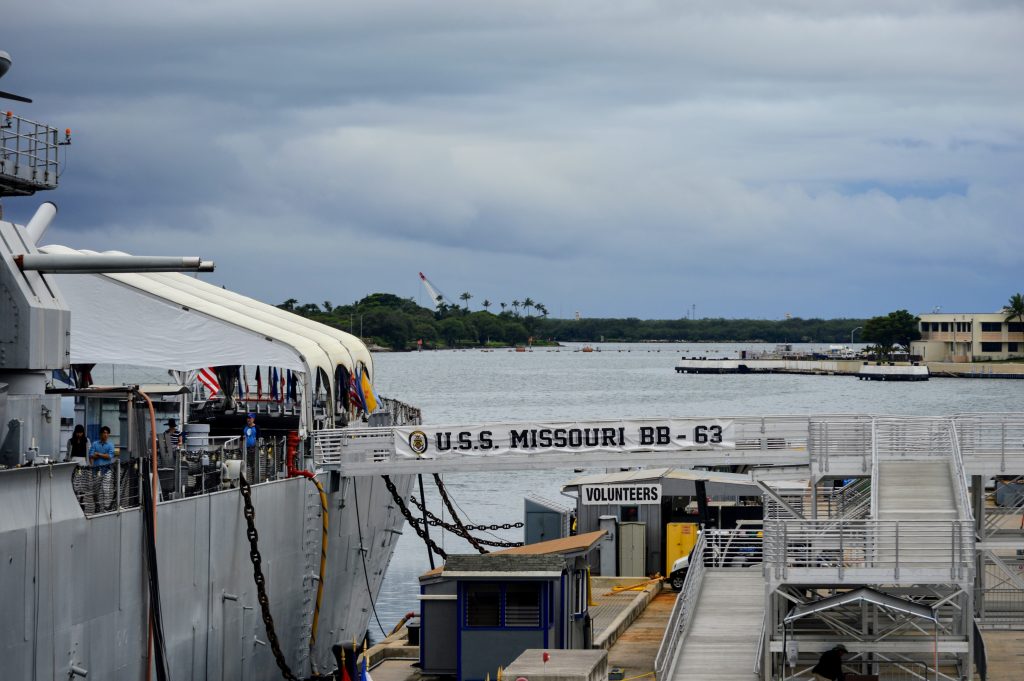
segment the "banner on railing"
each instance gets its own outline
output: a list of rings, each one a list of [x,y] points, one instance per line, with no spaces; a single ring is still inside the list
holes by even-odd
[[[698,450],[731,448],[735,446],[732,421],[709,419],[633,420],[589,422],[529,423],[494,424],[456,427],[400,427],[394,429],[397,455],[408,458],[441,458],[448,456],[551,453],[556,452],[608,452]]]

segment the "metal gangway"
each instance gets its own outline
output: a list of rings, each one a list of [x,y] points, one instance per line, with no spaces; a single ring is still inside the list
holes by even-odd
[[[1011,472],[1024,473],[1024,413],[979,413],[930,418],[849,414],[738,416],[557,422],[509,422],[474,424],[330,429],[314,432],[312,450],[315,466],[347,476],[517,470],[527,468],[731,466],[754,470],[760,479],[835,478],[868,477],[872,472],[877,440],[886,437],[909,453],[937,447],[935,436],[955,440],[965,475],[1001,475]]]
[[[703,531],[690,556],[690,568],[671,614],[668,626],[655,660],[655,672],[657,680],[712,679],[719,681],[751,681],[760,655],[765,604],[765,584],[761,566],[762,554],[761,532],[754,530]]]

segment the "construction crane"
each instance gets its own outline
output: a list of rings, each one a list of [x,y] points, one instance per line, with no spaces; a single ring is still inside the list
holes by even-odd
[[[422,272],[419,272],[419,277],[436,309],[440,308],[441,304],[444,303],[450,305],[454,304],[449,299],[432,284]]]

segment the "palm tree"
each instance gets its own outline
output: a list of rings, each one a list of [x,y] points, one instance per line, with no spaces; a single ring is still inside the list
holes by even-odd
[[[544,304],[537,302],[535,306],[539,313],[545,318],[548,316],[548,310]]]
[[[465,302],[465,308],[468,312],[468,305],[469,301],[473,296],[468,292],[464,292],[458,297]]]
[[[482,308],[483,306],[485,310],[489,310],[487,309],[493,304],[488,300],[490,299],[485,299],[482,303]]]
[[[1008,304],[1004,307],[1003,311],[1006,315],[1005,320],[1008,323],[1015,319],[1022,324],[1022,339],[1024,339],[1024,296],[1020,293],[1015,293],[1010,298]]]
[[[505,302],[500,302],[499,304],[503,313],[506,311],[507,305]]]
[[[524,308],[527,312],[526,313],[529,317],[529,311],[534,307],[535,303],[531,298],[528,297],[523,300],[522,304]]]
[[[519,303],[518,299],[512,301],[512,306],[516,315],[517,317],[518,315],[518,310],[520,306],[520,302]]]
[[[323,308],[326,313],[331,313],[333,309],[333,306],[330,300],[325,300],[323,303]]]

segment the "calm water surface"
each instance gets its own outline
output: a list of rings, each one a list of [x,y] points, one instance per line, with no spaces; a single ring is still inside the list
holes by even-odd
[[[601,353],[573,352],[578,346],[528,352],[440,351],[375,355],[377,392],[421,407],[426,424],[469,424],[487,421],[611,419],[637,417],[712,416],[811,413],[873,413],[923,415],[944,415],[958,412],[1020,410],[1024,404],[1024,381],[934,378],[926,382],[871,382],[848,376],[753,375],[678,375],[673,369],[680,356],[733,357],[742,349],[761,351],[774,347],[755,344],[702,344],[698,345],[600,344]],[[464,520],[476,525],[522,521],[524,496],[532,493],[569,503],[560,493],[561,486],[576,476],[571,469],[484,474],[447,474],[444,481],[464,513]],[[406,611],[417,610],[418,576],[429,568],[425,546],[413,530],[406,528],[388,571],[378,605],[381,622],[389,630]],[[443,547],[450,552],[473,552],[466,542],[450,535],[443,537]],[[428,505],[435,514],[442,515],[442,505],[426,477]],[[507,539],[521,540],[521,529],[497,534]],[[370,633],[378,639],[380,632],[371,618]]]

